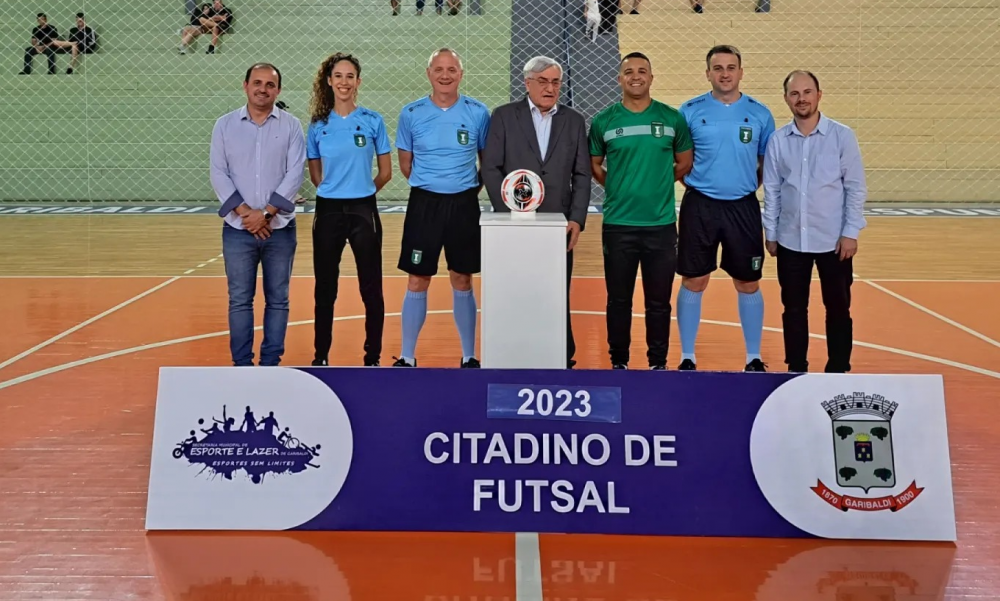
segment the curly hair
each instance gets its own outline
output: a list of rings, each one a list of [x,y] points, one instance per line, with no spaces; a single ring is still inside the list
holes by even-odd
[[[359,60],[352,55],[338,52],[325,59],[321,64],[318,70],[314,81],[312,95],[310,103],[311,121],[315,122],[327,120],[334,107],[335,98],[331,87],[328,81],[335,66],[340,61],[347,60],[354,66],[358,79],[361,75],[361,65]]]

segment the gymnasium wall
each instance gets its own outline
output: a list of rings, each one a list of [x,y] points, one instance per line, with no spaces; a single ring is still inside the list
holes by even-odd
[[[563,10],[541,12],[528,39],[517,35],[511,0],[477,0],[473,11],[468,0],[458,16],[437,16],[430,0],[421,17],[414,16],[414,0],[402,0],[401,15],[391,16],[388,0],[229,0],[237,22],[214,56],[204,54],[209,38],[200,37],[185,56],[179,55],[179,29],[187,23],[183,0],[157,0],[124,4],[107,0],[5,0],[0,6],[0,44],[6,57],[0,80],[10,99],[8,114],[0,122],[0,201],[215,201],[208,180],[208,144],[214,119],[244,102],[241,82],[247,65],[262,60],[277,63],[284,76],[283,102],[306,123],[311,82],[320,60],[335,51],[351,51],[363,60],[361,103],[382,113],[393,138],[400,107],[430,90],[423,71],[430,51],[448,44],[463,54],[466,72],[462,90],[493,107],[510,99],[513,73],[529,42],[547,48],[558,37],[576,77],[564,93],[589,117],[597,106],[616,96],[611,77],[614,52],[641,50],[653,57],[655,97],[675,105],[708,89],[704,76],[704,54],[713,43],[739,45],[745,57],[744,90],[769,104],[779,125],[790,115],[781,98],[781,78],[794,67],[816,70],[824,90],[823,111],[857,129],[868,171],[871,200],[905,201],[1000,201],[1000,111],[991,102],[1000,74],[993,55],[1000,5],[992,0],[774,0],[769,14],[754,14],[752,0],[706,0],[705,14],[694,14],[685,0],[644,0],[640,15],[621,15],[618,31],[595,42],[583,38],[583,0],[550,0]],[[35,74],[18,75],[38,10],[46,12],[65,38],[78,10],[101,35],[101,51],[83,58],[72,76],[64,74],[70,56],[60,54],[58,75],[45,75],[45,57],[35,57]],[[384,200],[404,200],[405,183],[399,172],[381,195]],[[314,192],[308,182],[301,192],[308,197]]]

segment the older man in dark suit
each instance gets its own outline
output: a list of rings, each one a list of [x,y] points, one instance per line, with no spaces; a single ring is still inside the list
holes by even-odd
[[[516,169],[528,169],[539,175],[544,182],[545,196],[538,212],[560,212],[567,217],[567,293],[572,276],[573,250],[585,225],[591,194],[591,169],[585,120],[581,114],[567,106],[558,104],[563,72],[558,62],[545,56],[538,56],[528,61],[524,69],[526,98],[496,108],[492,114],[488,137],[482,156],[482,179],[495,212],[509,211],[502,199],[500,191],[502,182],[506,175]],[[567,366],[573,368],[575,345],[567,302]]]

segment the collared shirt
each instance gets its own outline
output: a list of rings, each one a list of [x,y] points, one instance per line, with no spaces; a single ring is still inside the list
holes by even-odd
[[[445,108],[439,107],[427,96],[408,104],[401,110],[396,133],[396,148],[413,154],[411,171],[408,181],[409,185],[441,194],[454,194],[480,186],[477,164],[478,153],[485,147],[491,117],[486,105],[461,93],[454,105]]]
[[[551,131],[551,127],[554,115],[558,112],[558,104],[554,105],[544,116],[538,107],[533,103],[529,97],[527,100],[531,114],[542,159],[545,159]]]
[[[818,253],[834,251],[840,237],[856,239],[866,224],[862,209],[867,197],[866,179],[856,136],[852,129],[821,114],[817,127],[807,136],[803,135],[792,121],[775,132],[768,145],[764,163],[764,205],[763,222],[766,238],[792,250],[803,252]]]
[[[248,109],[244,106],[219,118],[213,130],[210,152],[210,172],[212,184],[219,201],[224,204],[237,190],[250,209],[265,209],[273,193],[293,202],[303,182],[306,148],[301,122],[295,116],[275,107],[262,125],[257,125],[248,114]],[[272,230],[284,227],[295,217],[294,213],[286,214],[278,212],[271,220]],[[243,229],[241,217],[231,211],[224,216],[225,222],[237,229]]]
[[[323,178],[317,189],[316,195],[332,199],[358,199],[376,194],[372,171],[374,156],[390,153],[391,147],[382,116],[376,112],[360,106],[344,118],[332,111],[325,119],[310,123],[307,134],[307,159],[322,161]]]
[[[765,153],[766,146],[775,129],[775,122],[769,109],[751,96],[744,94],[732,104],[725,104],[714,97],[710,91],[682,104],[680,110],[688,124],[694,148],[692,170],[684,179],[685,186],[694,188],[703,194],[717,200],[737,200],[755,192],[759,186],[758,174],[758,161]]]

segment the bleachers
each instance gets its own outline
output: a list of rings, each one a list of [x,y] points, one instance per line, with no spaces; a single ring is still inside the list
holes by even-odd
[[[78,0],[6,0],[0,8],[0,43],[7,57],[0,79],[9,95],[9,116],[0,123],[0,200],[213,201],[207,177],[207,145],[215,118],[243,103],[242,74],[252,61],[271,60],[283,70],[283,101],[305,122],[314,71],[323,57],[341,49],[359,54],[364,66],[361,102],[383,113],[392,137],[400,107],[429,89],[422,70],[427,56],[436,46],[451,45],[464,54],[467,69],[463,90],[493,106],[508,100],[510,26],[509,1],[484,1],[481,16],[437,17],[430,0],[422,18],[413,17],[413,0],[403,0],[403,15],[391,17],[388,0],[229,0],[237,18],[234,34],[225,37],[216,55],[203,54],[210,38],[200,37],[185,56],[178,54],[179,30],[187,21],[182,0],[124,5],[110,0],[89,0],[81,7],[101,36],[100,53],[83,57],[75,75],[64,75],[69,55],[59,55],[60,74],[45,75],[44,57],[36,57],[33,76],[17,76],[37,11],[42,9],[65,37],[81,4]],[[656,97],[675,105],[708,89],[704,74],[704,54],[713,43],[734,43],[746,55],[744,89],[769,105],[780,125],[790,117],[781,95],[781,80],[791,68],[816,70],[824,90],[823,111],[855,128],[861,141],[873,200],[928,201],[1000,201],[1000,112],[991,101],[1000,78],[1000,67],[993,58],[1000,4],[978,0],[774,0],[770,14],[753,13],[753,0],[706,0],[706,13],[694,14],[685,0],[645,0],[640,16],[619,16],[620,51],[642,50],[653,57]],[[381,196],[390,200],[405,199],[405,181],[397,174]]]
[[[918,0],[866,2],[859,0],[774,0],[770,14],[754,14],[752,0],[706,0],[704,14],[694,14],[685,2],[644,2],[641,16],[625,15],[620,18],[621,52],[644,51],[654,60],[654,94],[674,106],[709,89],[705,76],[704,54],[715,43],[735,44],[744,55],[744,90],[769,105],[779,126],[791,118],[782,96],[781,82],[790,69],[803,68],[816,72],[824,92],[821,109],[829,116],[856,128],[867,168],[871,200],[893,201],[1000,201],[1000,111],[991,100],[1000,81],[1000,66],[990,57],[995,49],[1000,3],[975,0]]]
[[[336,50],[359,54],[363,66],[360,102],[382,113],[393,137],[400,107],[430,89],[424,73],[427,57],[435,48],[448,44],[466,56],[463,91],[493,106],[508,99],[509,13],[494,5],[475,17],[439,17],[433,14],[433,0],[421,18],[413,17],[413,0],[404,0],[404,15],[391,17],[388,0],[227,0],[236,15],[235,32],[223,38],[216,55],[204,54],[211,37],[200,36],[185,55],[179,55],[179,29],[187,23],[183,0],[123,4],[109,0],[86,1],[87,22],[102,36],[100,53],[83,57],[74,75],[64,75],[69,55],[59,55],[59,74],[47,76],[44,57],[36,57],[32,76],[18,76],[37,11],[43,10],[64,38],[80,5],[76,0],[46,0],[42,6],[34,0],[5,0],[1,8],[0,43],[7,57],[0,81],[10,95],[9,115],[0,124],[0,200],[143,200],[194,201],[215,200],[208,179],[208,143],[216,117],[246,102],[241,86],[245,69],[255,61],[271,61],[283,70],[283,89],[280,99],[306,124],[313,76],[321,60]],[[398,173],[381,196],[403,199],[405,183]],[[313,193],[307,181],[303,194]]]

